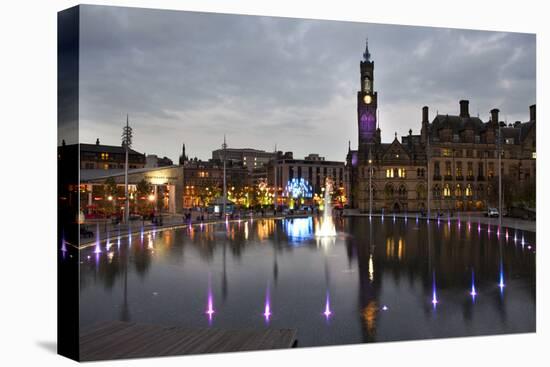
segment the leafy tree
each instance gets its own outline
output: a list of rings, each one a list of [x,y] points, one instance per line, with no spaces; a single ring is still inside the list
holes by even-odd
[[[144,179],[143,179],[136,185],[136,190],[139,198],[144,196],[146,197],[151,193],[152,189],[152,186]]]
[[[105,195],[110,196],[108,195],[115,196],[117,195],[117,186],[115,181],[113,177],[110,177],[105,180],[104,185]]]

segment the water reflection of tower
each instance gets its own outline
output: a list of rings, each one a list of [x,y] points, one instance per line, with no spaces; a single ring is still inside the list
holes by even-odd
[[[358,268],[359,286],[359,295],[358,299],[359,303],[360,316],[362,323],[363,342],[371,342],[376,340],[376,321],[379,309],[377,298],[381,283],[381,279],[375,275],[376,258],[375,257],[375,245],[373,239],[373,222],[369,222],[368,229],[368,239],[363,237],[366,231],[362,230],[353,230],[357,221],[351,217],[350,222],[350,233],[360,233],[361,235],[354,237],[348,237],[348,245],[356,250]]]

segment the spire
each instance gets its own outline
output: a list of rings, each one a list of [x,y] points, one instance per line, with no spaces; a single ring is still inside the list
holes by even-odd
[[[364,61],[368,62],[372,61],[370,59],[371,56],[368,47],[368,37],[366,40],[366,46],[364,54],[363,52],[363,57]]]
[[[348,152],[352,151],[351,150],[351,142],[352,141],[348,140]]]

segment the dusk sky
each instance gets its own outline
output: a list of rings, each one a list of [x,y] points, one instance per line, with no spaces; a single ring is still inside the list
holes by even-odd
[[[274,150],[293,151],[296,158],[315,152],[331,160],[344,161],[349,139],[353,150],[357,145],[356,93],[359,89],[359,64],[368,36],[370,52],[375,63],[374,88],[377,92],[383,142],[392,142],[395,132],[405,136],[410,129],[419,134],[422,105],[430,106],[430,121],[437,111],[444,114],[458,114],[460,98],[470,100],[470,114],[487,122],[490,108],[500,108],[502,121],[529,120],[528,107],[536,102],[535,36],[531,34],[509,33],[329,21],[93,6],[81,6],[80,81],[80,142],[93,143],[98,137],[103,144],[120,145],[120,135],[128,112],[134,132],[134,150],[169,157],[176,163],[184,142],[190,157],[211,158],[211,151],[220,147],[225,133],[229,147]]]

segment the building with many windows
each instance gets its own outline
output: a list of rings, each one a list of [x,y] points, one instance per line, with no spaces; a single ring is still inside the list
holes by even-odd
[[[360,66],[361,89],[357,94],[358,149],[353,151],[349,146],[346,162],[346,179],[350,184],[350,206],[364,212],[391,212],[426,211],[430,199],[430,208],[437,211],[458,210],[483,210],[490,206],[498,206],[498,164],[500,155],[504,205],[510,205],[519,200],[533,202],[536,168],[536,106],[532,105],[529,111],[529,119],[524,122],[518,121],[509,125],[499,119],[499,109],[492,109],[488,120],[484,122],[478,117],[471,117],[469,111],[469,103],[466,99],[459,102],[459,115],[437,114],[430,123],[428,106],[423,107],[419,134],[414,136],[412,130],[399,141],[397,134],[391,143],[382,143],[377,113],[377,93],[374,89],[374,65],[367,45]]]
[[[97,139],[95,144],[85,144],[87,143],[74,144],[74,147],[79,146],[80,154],[80,170],[123,170],[125,162],[125,147],[119,146],[101,145],[99,139]],[[144,168],[146,164],[146,159],[145,155],[130,148],[129,153],[129,169],[133,169]]]
[[[267,152],[263,150],[244,148],[227,148],[225,151],[226,161],[241,164],[251,172],[264,166],[271,160],[272,160],[275,154],[274,152]],[[220,149],[212,151],[212,159],[223,161],[224,149]]]
[[[268,170],[268,184],[269,186],[278,188],[278,196],[282,204],[287,204],[285,199],[289,196],[288,188],[293,182],[303,182],[308,191],[311,190],[311,198],[316,197],[322,197],[327,177],[331,179],[336,196],[335,201],[340,201],[341,205],[345,203],[347,182],[345,172],[345,162],[331,161],[326,160],[318,154],[310,154],[303,159],[295,159],[292,152],[278,152],[276,160],[271,161]]]

